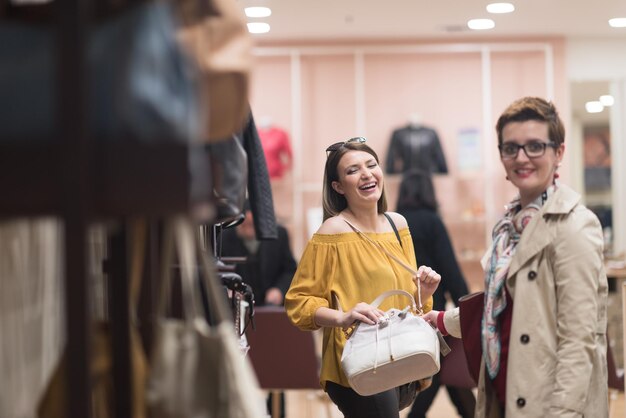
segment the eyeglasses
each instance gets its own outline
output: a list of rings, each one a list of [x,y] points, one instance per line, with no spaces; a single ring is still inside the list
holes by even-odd
[[[354,137],[347,140],[335,143],[326,148],[326,152],[327,156],[328,157],[331,153],[336,151],[346,144],[349,143],[364,143],[367,141],[366,138],[362,137],[358,136],[360,137]]]
[[[531,141],[524,145],[520,145],[512,142],[505,143],[498,145],[498,148],[502,159],[513,159],[517,158],[520,149],[523,149],[528,158],[537,158],[543,156],[547,147],[558,148],[557,144],[553,142]]]

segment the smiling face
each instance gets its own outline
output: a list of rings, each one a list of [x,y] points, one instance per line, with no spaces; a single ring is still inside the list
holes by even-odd
[[[372,204],[375,208],[381,196],[383,189],[383,173],[381,168],[375,158],[368,152],[355,150],[351,150],[343,155],[337,166],[337,170],[339,181],[332,181],[332,186],[335,191],[345,197],[349,206],[357,205],[362,206]]]
[[[565,145],[561,144],[555,147],[546,147],[545,152],[541,157],[529,158],[523,150],[519,150],[516,157],[508,159],[504,158],[501,159],[508,178],[519,190],[522,206],[526,206],[546,190],[553,181],[555,173],[563,155]],[[502,128],[502,145],[509,143],[523,145],[537,141],[545,143],[550,143],[548,123],[536,120],[528,120],[519,122],[509,122]]]

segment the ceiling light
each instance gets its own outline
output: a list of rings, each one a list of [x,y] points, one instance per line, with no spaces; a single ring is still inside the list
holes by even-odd
[[[601,95],[599,99],[600,102],[603,106],[608,107],[612,106],[614,103],[614,97],[610,95]]]
[[[585,107],[587,112],[590,113],[598,113],[602,112],[604,107],[602,103],[599,101],[588,101],[590,102],[586,102]]]
[[[614,18],[609,20],[609,24],[611,27],[618,28],[626,27],[626,18]]]
[[[514,5],[510,3],[492,3],[486,6],[486,8],[487,12],[495,14],[509,13],[514,11],[515,9]]]
[[[259,34],[266,33],[270,31],[270,26],[268,23],[260,22],[250,22],[252,23],[247,23],[248,31],[251,33],[255,34]]]
[[[484,30],[491,29],[495,27],[495,24],[493,20],[489,19],[472,19],[468,21],[467,25],[470,29],[477,30]]]
[[[271,9],[267,7],[247,7],[244,9],[247,17],[254,18],[260,18],[267,17],[271,15]]]

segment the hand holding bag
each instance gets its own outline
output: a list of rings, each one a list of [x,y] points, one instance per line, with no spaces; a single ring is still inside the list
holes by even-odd
[[[417,309],[413,295],[402,290],[391,290],[380,295],[370,304],[377,308],[388,296],[401,295],[408,297],[412,303],[403,310],[393,308],[385,312],[385,316],[376,324],[372,325],[362,323],[353,331],[344,348],[341,361],[342,367],[353,389],[362,396],[368,396],[418,380],[430,377],[438,372],[440,367],[439,357],[440,347],[436,332],[425,320],[415,314]]]
[[[352,388],[361,395],[367,396],[430,377],[439,371],[440,365],[439,359],[440,349],[444,356],[448,353],[449,349],[438,332],[417,314],[423,310],[418,280],[418,288],[419,308],[411,294],[403,290],[391,290],[380,295],[370,304],[376,308],[388,297],[394,295],[405,295],[412,303],[403,310],[390,309],[379,323],[372,325],[359,323],[355,326],[344,347],[341,364]],[[376,247],[416,277],[417,271],[396,257],[366,235],[348,221],[343,220],[361,237]],[[338,299],[337,307],[341,310]]]

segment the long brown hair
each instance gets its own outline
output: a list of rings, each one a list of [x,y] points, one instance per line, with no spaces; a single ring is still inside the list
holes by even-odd
[[[438,208],[434,186],[430,173],[424,170],[418,169],[412,169],[404,174],[399,188],[397,204],[396,210],[401,213],[405,211],[420,209],[427,209],[436,212]]]
[[[345,196],[335,191],[331,184],[335,181],[339,181],[338,165],[343,155],[350,151],[363,151],[368,153],[374,157],[377,163],[379,163],[379,158],[374,150],[364,143],[352,142],[347,142],[335,150],[330,152],[327,158],[324,171],[323,190],[323,219],[324,221],[331,217],[336,216],[348,206]],[[387,203],[384,185],[381,195],[378,201],[377,207],[378,213],[383,213],[387,211]]]

